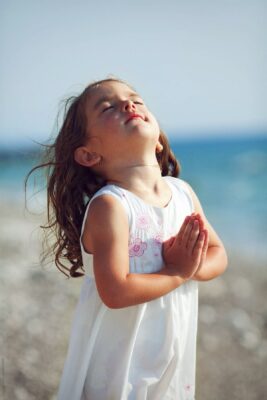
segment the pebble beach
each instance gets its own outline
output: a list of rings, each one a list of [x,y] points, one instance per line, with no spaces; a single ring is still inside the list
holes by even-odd
[[[41,215],[32,215],[25,210],[23,202],[2,200],[0,211],[0,250],[1,254],[0,309],[1,330],[0,335],[1,351],[0,398],[4,400],[51,400],[55,399],[67,349],[71,323],[81,284],[81,279],[68,279],[56,269],[55,265],[40,266],[39,257],[41,249],[41,238],[39,226],[43,219]],[[200,284],[199,319],[197,362],[196,400],[261,400],[267,397],[267,304],[266,300],[267,286],[266,264],[254,258],[242,257],[242,252],[235,254],[228,248],[229,266],[225,274],[215,280]]]

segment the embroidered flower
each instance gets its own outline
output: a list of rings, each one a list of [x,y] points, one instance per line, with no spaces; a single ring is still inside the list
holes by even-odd
[[[150,225],[150,220],[148,215],[143,214],[137,217],[137,223],[136,221],[137,228],[142,229],[148,229]]]
[[[188,385],[185,385],[185,391],[189,392],[193,389],[193,385],[189,384],[186,384]]]
[[[131,240],[129,244],[129,256],[132,257],[139,257],[143,255],[145,250],[147,249],[147,243],[143,242],[142,242],[140,238],[136,238],[132,240]]]
[[[159,256],[161,254],[161,250],[163,239],[163,235],[160,233],[158,233],[152,240],[152,245],[154,253],[154,256]]]
[[[163,241],[163,235],[162,233],[158,233],[154,238],[154,242],[155,242],[157,246],[161,247],[161,245]]]

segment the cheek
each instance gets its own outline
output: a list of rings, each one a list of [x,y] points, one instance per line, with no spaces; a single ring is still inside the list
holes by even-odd
[[[90,150],[88,151],[93,152],[100,153],[101,152],[102,140],[102,138],[97,134],[99,133],[92,132],[94,133],[90,133],[90,135],[86,142],[86,147]]]
[[[96,134],[98,138],[101,143],[101,146],[106,146],[110,148],[114,145],[114,142],[120,133],[124,132],[124,130],[122,126],[122,123],[118,116],[114,115],[109,115],[111,116],[105,116],[105,117],[98,126],[96,132]]]
[[[122,122],[120,116],[118,113],[110,113],[110,115],[108,115],[104,118],[103,123],[103,129],[108,130],[110,127],[110,129],[114,129],[114,127],[119,127],[117,126],[122,124]]]
[[[105,116],[105,117],[101,119],[98,123],[91,127],[90,133],[91,131],[91,136],[95,136],[101,138],[104,136],[106,136],[107,132],[111,131],[114,126],[114,122],[112,117],[111,119],[111,116]]]

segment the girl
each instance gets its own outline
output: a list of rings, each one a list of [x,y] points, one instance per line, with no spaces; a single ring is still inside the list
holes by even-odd
[[[63,124],[55,143],[50,149],[49,160],[41,166],[49,166],[48,183],[48,226],[56,231],[56,241],[53,248],[56,264],[61,271],[73,277],[85,274],[80,298],[74,319],[69,348],[59,389],[58,400],[145,400],[183,400],[194,399],[198,292],[197,282],[212,279],[223,273],[226,267],[226,254],[222,243],[205,217],[198,199],[189,185],[178,178],[179,166],[157,121],[140,96],[125,82],[114,79],[107,79],[89,85],[82,94],[69,100]]]

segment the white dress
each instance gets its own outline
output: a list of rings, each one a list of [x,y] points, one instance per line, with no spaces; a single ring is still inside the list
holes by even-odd
[[[166,295],[146,303],[121,309],[110,309],[101,301],[96,288],[92,264],[92,256],[85,252],[82,245],[82,255],[86,273],[74,318],[69,347],[58,395],[58,400],[194,400],[195,384],[195,369],[198,299],[198,286],[196,281],[189,281]],[[164,177],[172,190],[172,198],[165,208],[153,207],[131,192],[114,185],[107,185],[95,194],[94,198],[103,194],[111,194],[121,201],[128,215],[129,225],[129,249],[130,273],[150,273],[159,271],[163,264],[161,252],[162,242],[177,233],[185,217],[193,212],[193,204],[185,183],[178,178]]]

